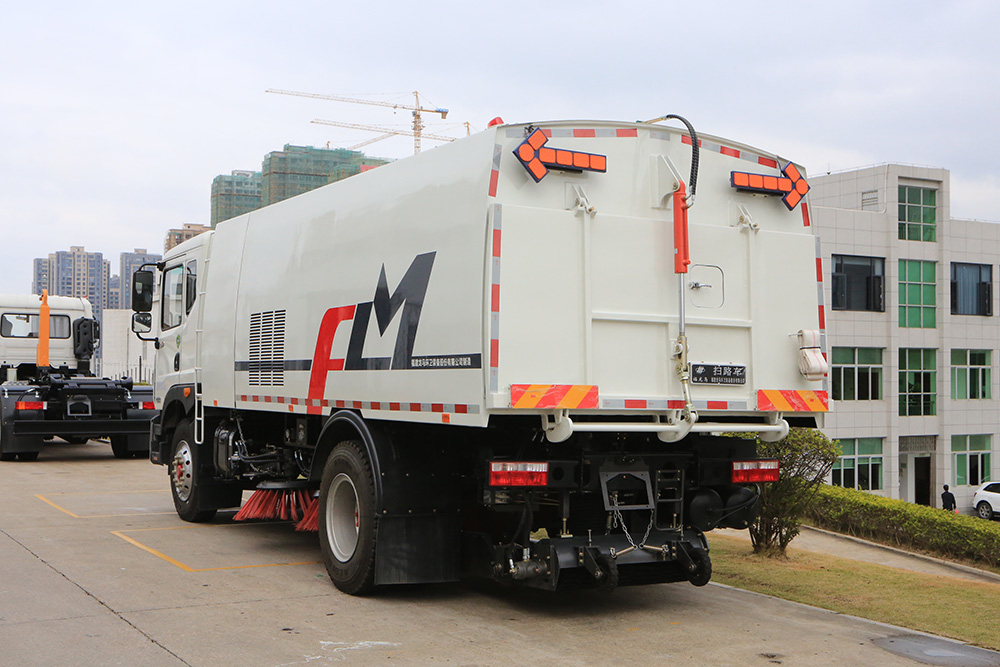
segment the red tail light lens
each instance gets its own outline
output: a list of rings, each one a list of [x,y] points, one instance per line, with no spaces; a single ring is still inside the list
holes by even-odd
[[[742,483],[771,482],[778,481],[780,469],[780,465],[778,459],[763,459],[752,461],[734,461],[732,464],[732,482],[738,484]]]
[[[17,401],[15,404],[15,410],[19,411],[38,410],[45,410],[45,402],[37,401]]]
[[[546,486],[548,482],[548,462],[524,462],[490,461],[489,486]]]
[[[150,401],[148,402],[142,402],[141,405],[141,409],[146,410],[151,410],[155,409],[154,404],[154,402]]]

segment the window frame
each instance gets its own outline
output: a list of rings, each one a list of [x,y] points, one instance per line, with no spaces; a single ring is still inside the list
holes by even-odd
[[[951,295],[950,311],[953,315],[976,316],[992,316],[992,265],[963,262],[950,262],[950,287]],[[977,267],[979,271],[979,280],[975,284],[975,295],[972,299],[974,306],[968,307],[969,296],[963,297],[959,278],[957,274],[959,269]],[[978,312],[963,312],[971,310]]]
[[[937,188],[898,184],[898,239],[925,242],[936,242],[936,224]]]
[[[884,286],[885,282],[885,257],[855,255],[833,254],[831,258],[832,265],[831,296],[831,309],[838,310],[868,312],[885,312]],[[868,260],[869,265],[867,274],[864,270],[864,262],[859,260]],[[863,278],[865,283],[863,289],[856,283]],[[857,303],[863,295],[864,305]]]
[[[936,292],[937,262],[928,260],[899,259],[898,291],[898,327],[903,328],[936,328]]]
[[[166,331],[175,328],[183,323],[185,314],[184,291],[184,267],[182,263],[166,268],[163,272],[161,286],[161,331]],[[177,292],[171,294],[169,287],[173,286],[172,280],[176,280]]]
[[[991,367],[992,357],[991,350],[953,348],[950,353],[951,371],[950,375],[951,383],[950,397],[954,400],[986,400],[992,398],[992,376]],[[962,360],[957,360],[958,354],[962,355]],[[982,363],[973,363],[980,360]]]
[[[185,315],[190,314],[197,298],[197,259],[192,259],[185,264],[184,281],[184,287],[185,295],[184,299],[185,305]]]
[[[898,351],[898,390],[899,399],[898,416],[936,416],[937,398],[937,348],[906,348],[900,347]],[[906,390],[914,386],[922,390],[918,391]]]
[[[846,401],[869,401],[882,400],[884,396],[883,384],[884,372],[884,348],[848,347],[832,347],[830,356],[831,374],[831,396],[833,400]],[[877,352],[878,362],[865,362],[861,361],[863,353]],[[862,397],[862,386],[867,388],[867,396]],[[845,356],[849,352],[852,361],[846,361]]]
[[[841,452],[831,471],[831,485],[871,492],[884,490],[884,438],[878,437],[840,439],[836,442]],[[845,477],[850,470],[850,485],[846,484]]]
[[[951,441],[952,466],[954,486],[977,486],[992,481],[990,472],[992,447],[992,434],[967,434],[965,435],[953,435]],[[975,467],[975,474],[971,473]]]
[[[40,313],[5,312],[0,315],[0,337],[15,339],[38,339],[40,330]],[[71,337],[72,324],[68,315],[58,314],[49,314],[49,339],[67,339]],[[12,318],[26,318],[26,322],[29,327],[28,335],[15,335],[13,329],[14,324]],[[11,329],[5,332],[4,322],[11,322]]]

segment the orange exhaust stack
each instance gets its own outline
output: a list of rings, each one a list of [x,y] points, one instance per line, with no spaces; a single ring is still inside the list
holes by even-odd
[[[43,289],[42,294],[40,298],[41,302],[39,317],[39,340],[36,351],[36,366],[40,368],[49,366],[50,313],[50,309],[47,302],[48,294],[47,289]]]

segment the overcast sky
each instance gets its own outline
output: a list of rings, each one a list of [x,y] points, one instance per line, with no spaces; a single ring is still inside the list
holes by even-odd
[[[377,107],[264,94],[269,87],[409,103],[417,89],[428,105],[450,108],[447,122],[425,116],[429,132],[461,136],[466,121],[479,131],[495,116],[514,122],[567,118],[637,120],[677,112],[700,130],[781,154],[817,173],[891,161],[951,169],[952,217],[1000,221],[1000,134],[996,127],[1000,98],[1000,3],[990,1],[686,2],[296,2],[212,1],[134,2],[37,2],[7,3],[3,11],[0,75],[0,293],[29,292],[33,259],[78,244],[103,253],[118,273],[118,253],[140,247],[161,253],[165,230],[187,223],[209,224],[211,179],[235,169],[259,170],[264,155],[287,144],[344,147],[372,138],[373,134],[310,124],[313,118],[408,127],[410,114]],[[412,139],[396,138],[361,148],[372,156],[403,157],[412,153]]]

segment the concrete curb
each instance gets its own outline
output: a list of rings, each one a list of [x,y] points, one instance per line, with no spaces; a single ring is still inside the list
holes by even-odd
[[[803,524],[800,529],[812,531],[830,537],[849,541],[859,544],[884,550],[901,555],[919,559],[979,577],[994,583],[1000,583],[1000,574],[998,574],[969,566],[905,550],[847,535],[826,530]]]

